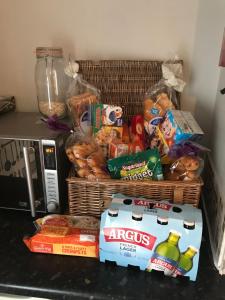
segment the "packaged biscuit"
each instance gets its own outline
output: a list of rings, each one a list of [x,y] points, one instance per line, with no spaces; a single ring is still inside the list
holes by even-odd
[[[107,144],[107,145],[113,142],[121,142],[122,140],[123,131],[123,127],[107,126],[103,126],[95,135],[95,139],[98,144],[101,145]]]
[[[158,149],[152,149],[154,150],[149,150],[130,155],[120,157],[113,159],[108,160],[108,169],[112,178],[114,179],[133,180],[163,180],[163,175],[161,163],[159,154]]]
[[[54,254],[68,255],[79,256],[94,257],[98,257],[99,247],[99,220],[93,217],[79,216],[54,215],[50,215],[43,218],[38,219],[34,222],[37,229],[36,233],[32,236],[24,237],[23,241],[30,250],[30,251],[35,252]]]
[[[102,127],[103,126],[112,126],[121,127],[123,124],[122,116],[123,114],[122,108],[118,106],[99,103],[97,104],[93,104],[91,107],[91,115],[93,130],[94,133],[98,132]]]
[[[107,159],[110,157],[109,148],[110,144],[115,144],[122,143],[123,129],[123,127],[107,126],[103,126],[99,131],[95,133],[94,138],[96,142],[100,147],[102,150],[104,154],[105,159]]]

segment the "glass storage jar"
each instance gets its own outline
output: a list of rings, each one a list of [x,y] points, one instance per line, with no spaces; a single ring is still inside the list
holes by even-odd
[[[63,57],[63,53],[62,48],[38,47],[36,50],[36,54],[37,60],[35,68],[35,79],[37,94],[38,104],[40,113],[45,117],[50,117],[55,115],[59,118],[65,117],[66,113],[65,92],[66,94],[66,76],[64,72],[65,63]]]

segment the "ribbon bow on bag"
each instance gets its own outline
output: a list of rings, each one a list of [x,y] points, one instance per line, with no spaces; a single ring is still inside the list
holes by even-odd
[[[178,63],[170,61],[162,64],[162,69],[163,77],[167,86],[170,87],[174,88],[176,91],[181,92],[182,92],[186,84],[184,80],[183,79],[183,67],[181,63],[177,62]]]
[[[77,63],[69,57],[69,61],[67,66],[65,67],[64,71],[66,75],[72,78],[75,78],[78,74],[79,68],[79,64]]]

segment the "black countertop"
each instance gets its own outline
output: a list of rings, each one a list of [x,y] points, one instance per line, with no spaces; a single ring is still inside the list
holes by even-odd
[[[198,276],[196,282],[192,282],[185,279],[178,279],[166,277],[159,273],[149,273],[133,269],[129,269],[101,263],[97,259],[34,253],[29,252],[22,240],[24,235],[32,232],[33,228],[31,217],[27,214],[17,212],[0,211],[0,255],[1,259],[0,270],[0,292],[23,295],[49,298],[52,299],[146,299],[151,300],[164,299],[195,300],[212,299],[225,299],[225,277],[220,276],[213,264],[211,251],[206,230],[203,237],[200,255],[200,260]]]

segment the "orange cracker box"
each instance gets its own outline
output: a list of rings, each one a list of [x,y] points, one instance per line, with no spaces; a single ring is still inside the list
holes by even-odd
[[[93,217],[79,216],[54,215],[50,215],[40,219],[35,220],[35,225],[38,229],[34,235],[28,237],[24,237],[23,241],[32,252],[48,253],[53,254],[70,255],[77,256],[94,257],[98,257],[99,253],[99,220]]]
[[[130,152],[130,146],[129,144],[121,143],[110,143],[109,146],[109,158],[116,158],[124,155],[128,155]]]
[[[116,139],[115,138],[111,140],[111,141],[109,144],[109,154],[109,158],[114,158],[130,154],[130,140],[129,129],[127,124],[123,124],[122,129],[122,135],[120,131],[119,133],[120,134],[116,135],[120,137]],[[122,136],[122,140],[121,138]]]
[[[107,144],[107,145],[113,142],[116,143],[121,142],[122,140],[123,131],[123,127],[105,126],[104,126],[96,133],[95,138],[96,142],[100,145]]]

